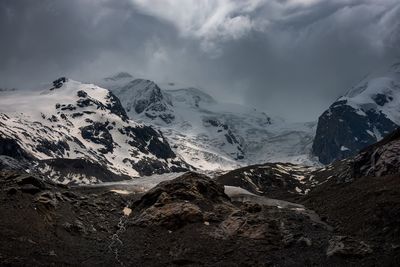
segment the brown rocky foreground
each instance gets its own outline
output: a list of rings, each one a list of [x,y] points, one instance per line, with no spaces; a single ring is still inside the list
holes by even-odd
[[[281,201],[269,201],[264,197],[248,197],[235,202],[226,194],[222,185],[203,175],[190,172],[171,181],[164,182],[144,194],[119,194],[111,191],[109,187],[85,188],[60,186],[34,176],[4,170],[0,176],[0,216],[0,266],[352,266],[356,265],[371,266],[397,266],[400,261],[398,216],[392,219],[385,215],[399,211],[400,195],[398,179],[392,178],[383,192],[382,186],[354,198],[353,193],[362,189],[357,183],[351,187],[335,188],[335,184],[327,184],[324,192],[315,191],[302,199],[302,203],[323,215],[322,221],[315,212],[298,204]],[[378,209],[375,205],[385,205],[392,210]],[[369,194],[378,194],[376,203]],[[365,211],[373,207],[377,208],[369,213]],[[370,224],[376,227],[363,227]],[[384,201],[386,195],[389,202]]]

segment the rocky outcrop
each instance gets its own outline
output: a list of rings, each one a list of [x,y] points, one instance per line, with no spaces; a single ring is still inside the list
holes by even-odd
[[[224,187],[205,176],[194,173],[188,173],[171,181],[163,182],[148,192],[137,203],[133,203],[135,207],[134,211],[135,217],[133,221],[134,224],[147,226],[150,225],[161,225],[170,228],[179,228],[189,223],[216,221],[221,221],[223,217],[234,209],[229,198],[224,192]]]

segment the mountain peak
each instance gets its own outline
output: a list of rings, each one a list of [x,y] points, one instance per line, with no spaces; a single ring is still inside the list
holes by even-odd
[[[133,76],[127,72],[119,72],[109,77],[104,78],[105,81],[115,81],[123,79],[128,79],[133,78]]]
[[[316,136],[314,142],[314,152],[320,159],[321,163],[327,163],[353,155],[365,147],[380,140],[386,135],[395,129],[400,125],[400,119],[398,106],[400,102],[400,62],[392,65],[389,71],[378,76],[371,76],[365,78],[336,101],[320,116]],[[336,140],[332,142],[326,140]]]

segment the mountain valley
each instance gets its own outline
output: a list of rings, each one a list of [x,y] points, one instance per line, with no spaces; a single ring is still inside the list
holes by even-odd
[[[119,73],[98,83],[101,87],[64,78],[58,79],[39,92],[3,91],[0,101],[0,213],[3,219],[0,224],[0,262],[2,266],[77,266],[181,266],[395,266],[400,264],[400,220],[399,154],[400,134],[393,121],[385,125],[386,119],[395,117],[395,106],[359,104],[360,110],[346,106],[353,91],[333,104],[320,118],[318,123],[288,123],[281,119],[242,105],[222,103],[199,89],[178,87],[171,83],[162,88],[151,80],[135,79],[128,73]],[[366,122],[367,126],[388,125],[364,145],[330,159],[316,149],[327,141],[324,131],[333,118],[352,127],[353,112],[368,114],[380,114],[375,121]],[[345,134],[354,139],[351,131],[345,133],[341,127],[340,137],[331,136],[339,145],[351,147]],[[340,105],[339,117],[326,115]],[[396,101],[395,87],[390,87],[390,101]],[[368,92],[367,87],[357,91],[356,98]],[[331,153],[327,147],[322,152]]]

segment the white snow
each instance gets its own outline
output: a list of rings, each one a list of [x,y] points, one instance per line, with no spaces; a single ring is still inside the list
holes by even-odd
[[[217,101],[213,97],[198,89],[176,83],[165,83],[159,84],[161,91],[161,99],[156,103],[166,108],[160,112],[149,111],[153,117],[149,118],[144,111],[138,114],[135,110],[136,103],[148,101],[149,96],[158,95],[157,85],[151,81],[138,79],[138,80],[128,82],[121,86],[119,82],[115,85],[108,83],[109,88],[120,98],[130,117],[136,121],[152,125],[160,129],[177,154],[190,164],[203,171],[218,171],[229,170],[252,164],[271,162],[289,162],[310,165],[318,165],[318,159],[311,157],[311,147],[316,128],[316,123],[287,123],[278,118],[272,117],[256,109],[241,105]],[[171,115],[175,118],[168,124],[157,115]],[[227,135],[234,137],[237,142],[229,143]]]
[[[230,197],[234,197],[240,195],[245,195],[256,196],[256,195],[242,188],[233,186],[224,186],[225,188],[224,193]]]
[[[349,151],[350,149],[344,146],[341,146],[340,150],[343,151]]]
[[[71,159],[84,158],[93,162],[101,162],[112,172],[138,178],[138,173],[126,159],[136,162],[145,157],[156,160],[156,156],[149,153],[143,153],[139,149],[128,144],[131,138],[117,130],[126,127],[141,127],[142,125],[131,120],[126,121],[103,106],[112,105],[108,90],[92,84],[85,84],[69,79],[61,88],[51,90],[47,89],[40,92],[34,91],[17,91],[0,96],[0,136],[16,139],[20,146],[38,159],[65,158]],[[109,123],[114,128],[109,130],[115,145],[112,153],[102,153],[98,151],[103,145],[84,138],[81,132],[81,128],[92,124],[92,122]],[[69,149],[46,152],[38,148],[39,140],[44,140],[54,144],[58,142],[63,142],[68,145]],[[99,181],[94,177],[78,176],[71,174],[62,182],[67,183],[71,181],[88,184]],[[79,90],[85,92],[91,100],[98,104],[80,107],[77,103],[81,99],[78,95]],[[59,175],[49,167],[43,167],[42,171],[50,173],[55,176]],[[50,83],[46,88],[53,88]],[[172,165],[167,159],[166,164]],[[77,113],[82,114],[77,117]]]
[[[384,114],[392,121],[396,124],[400,126],[400,73],[396,68],[398,67],[392,67],[390,70],[383,74],[381,73],[366,77],[360,83],[355,86],[345,95],[338,100],[346,100],[348,105],[354,108],[359,115],[366,116],[366,112],[371,109]],[[382,105],[378,105],[375,100],[378,95],[386,96],[387,102]],[[380,140],[383,136],[379,133],[371,133],[370,134]]]
[[[112,189],[113,190],[109,190],[112,192],[123,195],[127,195],[131,193],[133,193],[126,190]]]

